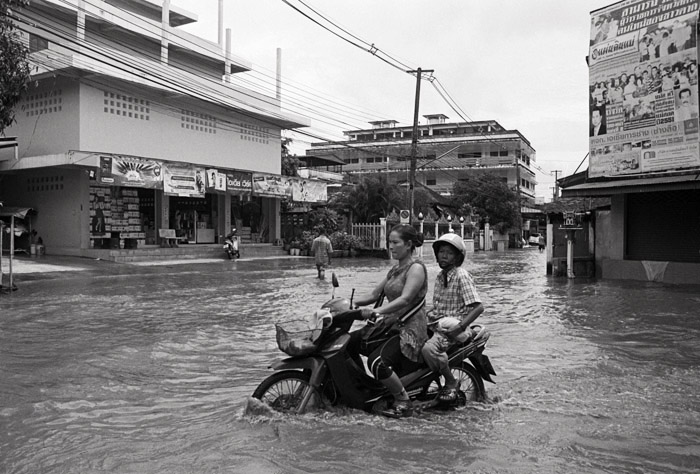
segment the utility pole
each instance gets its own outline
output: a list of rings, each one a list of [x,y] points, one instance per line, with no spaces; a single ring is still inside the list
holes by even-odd
[[[553,195],[553,200],[557,199],[559,194],[558,181],[558,175],[563,172],[560,170],[555,170],[550,172],[550,174],[554,174],[555,178],[555,183]]]
[[[409,198],[408,209],[410,213],[410,219],[412,219],[414,208],[414,195],[417,154],[418,132],[418,120],[420,96],[420,85],[423,72],[428,73],[434,72],[434,70],[423,70],[419,68],[415,70],[406,71],[409,73],[415,73],[417,78],[414,111],[414,116],[412,133],[411,156],[409,178]]]

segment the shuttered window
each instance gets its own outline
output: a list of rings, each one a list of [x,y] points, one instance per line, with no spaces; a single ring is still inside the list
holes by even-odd
[[[626,236],[626,258],[630,260],[644,260],[700,263],[700,190],[636,193],[627,195]]]

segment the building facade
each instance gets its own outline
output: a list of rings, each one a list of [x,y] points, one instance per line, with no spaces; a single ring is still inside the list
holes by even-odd
[[[169,0],[158,3],[148,0],[33,0],[28,8],[18,11],[17,25],[31,52],[32,86],[16,109],[16,124],[5,132],[18,137],[17,159],[11,150],[0,150],[0,198],[8,205],[31,207],[37,211],[34,226],[49,252],[56,254],[84,254],[91,249],[120,246],[157,245],[160,229],[174,230],[179,240],[191,243],[213,243],[234,225],[251,227],[260,240],[271,242],[280,238],[279,201],[304,188],[304,182],[280,176],[280,142],[282,129],[308,126],[308,120],[281,111],[279,96],[263,94],[232,84],[231,75],[251,70],[250,62],[230,54],[230,48],[181,31],[177,27],[197,20],[197,16],[170,4]],[[325,185],[314,182],[305,187],[314,191],[310,200],[325,192]]]
[[[451,194],[454,183],[467,175],[473,177],[483,173],[492,173],[500,177],[519,192],[525,203],[534,203],[536,182],[532,165],[535,159],[535,151],[528,140],[518,130],[507,130],[495,121],[486,121],[463,123],[448,123],[445,115],[425,115],[426,123],[418,125],[416,182],[444,196]],[[403,184],[408,182],[408,174],[411,158],[413,126],[399,126],[396,121],[371,122],[372,128],[343,132],[349,140],[341,142],[313,143],[306,153],[306,159],[315,158],[333,159],[343,163],[343,172],[357,177],[368,174],[379,173],[386,175],[389,183]]]
[[[561,180],[563,197],[605,197],[610,199],[610,206],[595,211],[593,223],[596,274],[604,278],[645,280],[672,283],[700,284],[700,157],[697,62],[698,2],[676,2],[659,9],[656,2],[626,1],[592,12],[589,62],[590,78],[590,154],[588,171],[581,179]]]

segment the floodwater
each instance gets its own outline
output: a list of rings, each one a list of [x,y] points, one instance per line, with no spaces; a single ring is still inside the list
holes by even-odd
[[[466,263],[476,280],[487,310],[479,320],[493,332],[486,351],[498,373],[496,385],[486,384],[491,403],[474,404],[450,413],[425,412],[411,419],[393,420],[356,411],[338,409],[298,416],[246,412],[247,397],[270,372],[267,364],[279,356],[274,339],[273,322],[301,317],[330,298],[331,284],[317,281],[311,259],[242,261],[144,267],[104,263],[105,268],[19,281],[20,290],[11,295],[0,295],[0,472],[15,473],[397,473],[679,473],[700,471],[700,288],[667,286],[656,283],[553,279],[544,275],[545,257],[535,249],[503,253],[477,253]],[[365,259],[336,259],[334,269],[341,283],[336,295],[349,296],[353,287],[361,294],[381,279],[389,267],[389,261]],[[431,282],[439,269],[433,261],[428,264]]]

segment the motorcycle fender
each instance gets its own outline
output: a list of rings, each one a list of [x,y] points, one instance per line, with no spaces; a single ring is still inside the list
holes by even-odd
[[[468,358],[476,369],[479,374],[483,379],[487,381],[495,384],[495,381],[492,380],[491,375],[496,375],[488,356],[482,353],[471,354]]]
[[[296,370],[308,370],[315,372],[321,367],[324,362],[323,358],[313,357],[301,357],[297,358],[289,358],[278,360],[272,363],[269,367],[277,371],[293,369]]]

